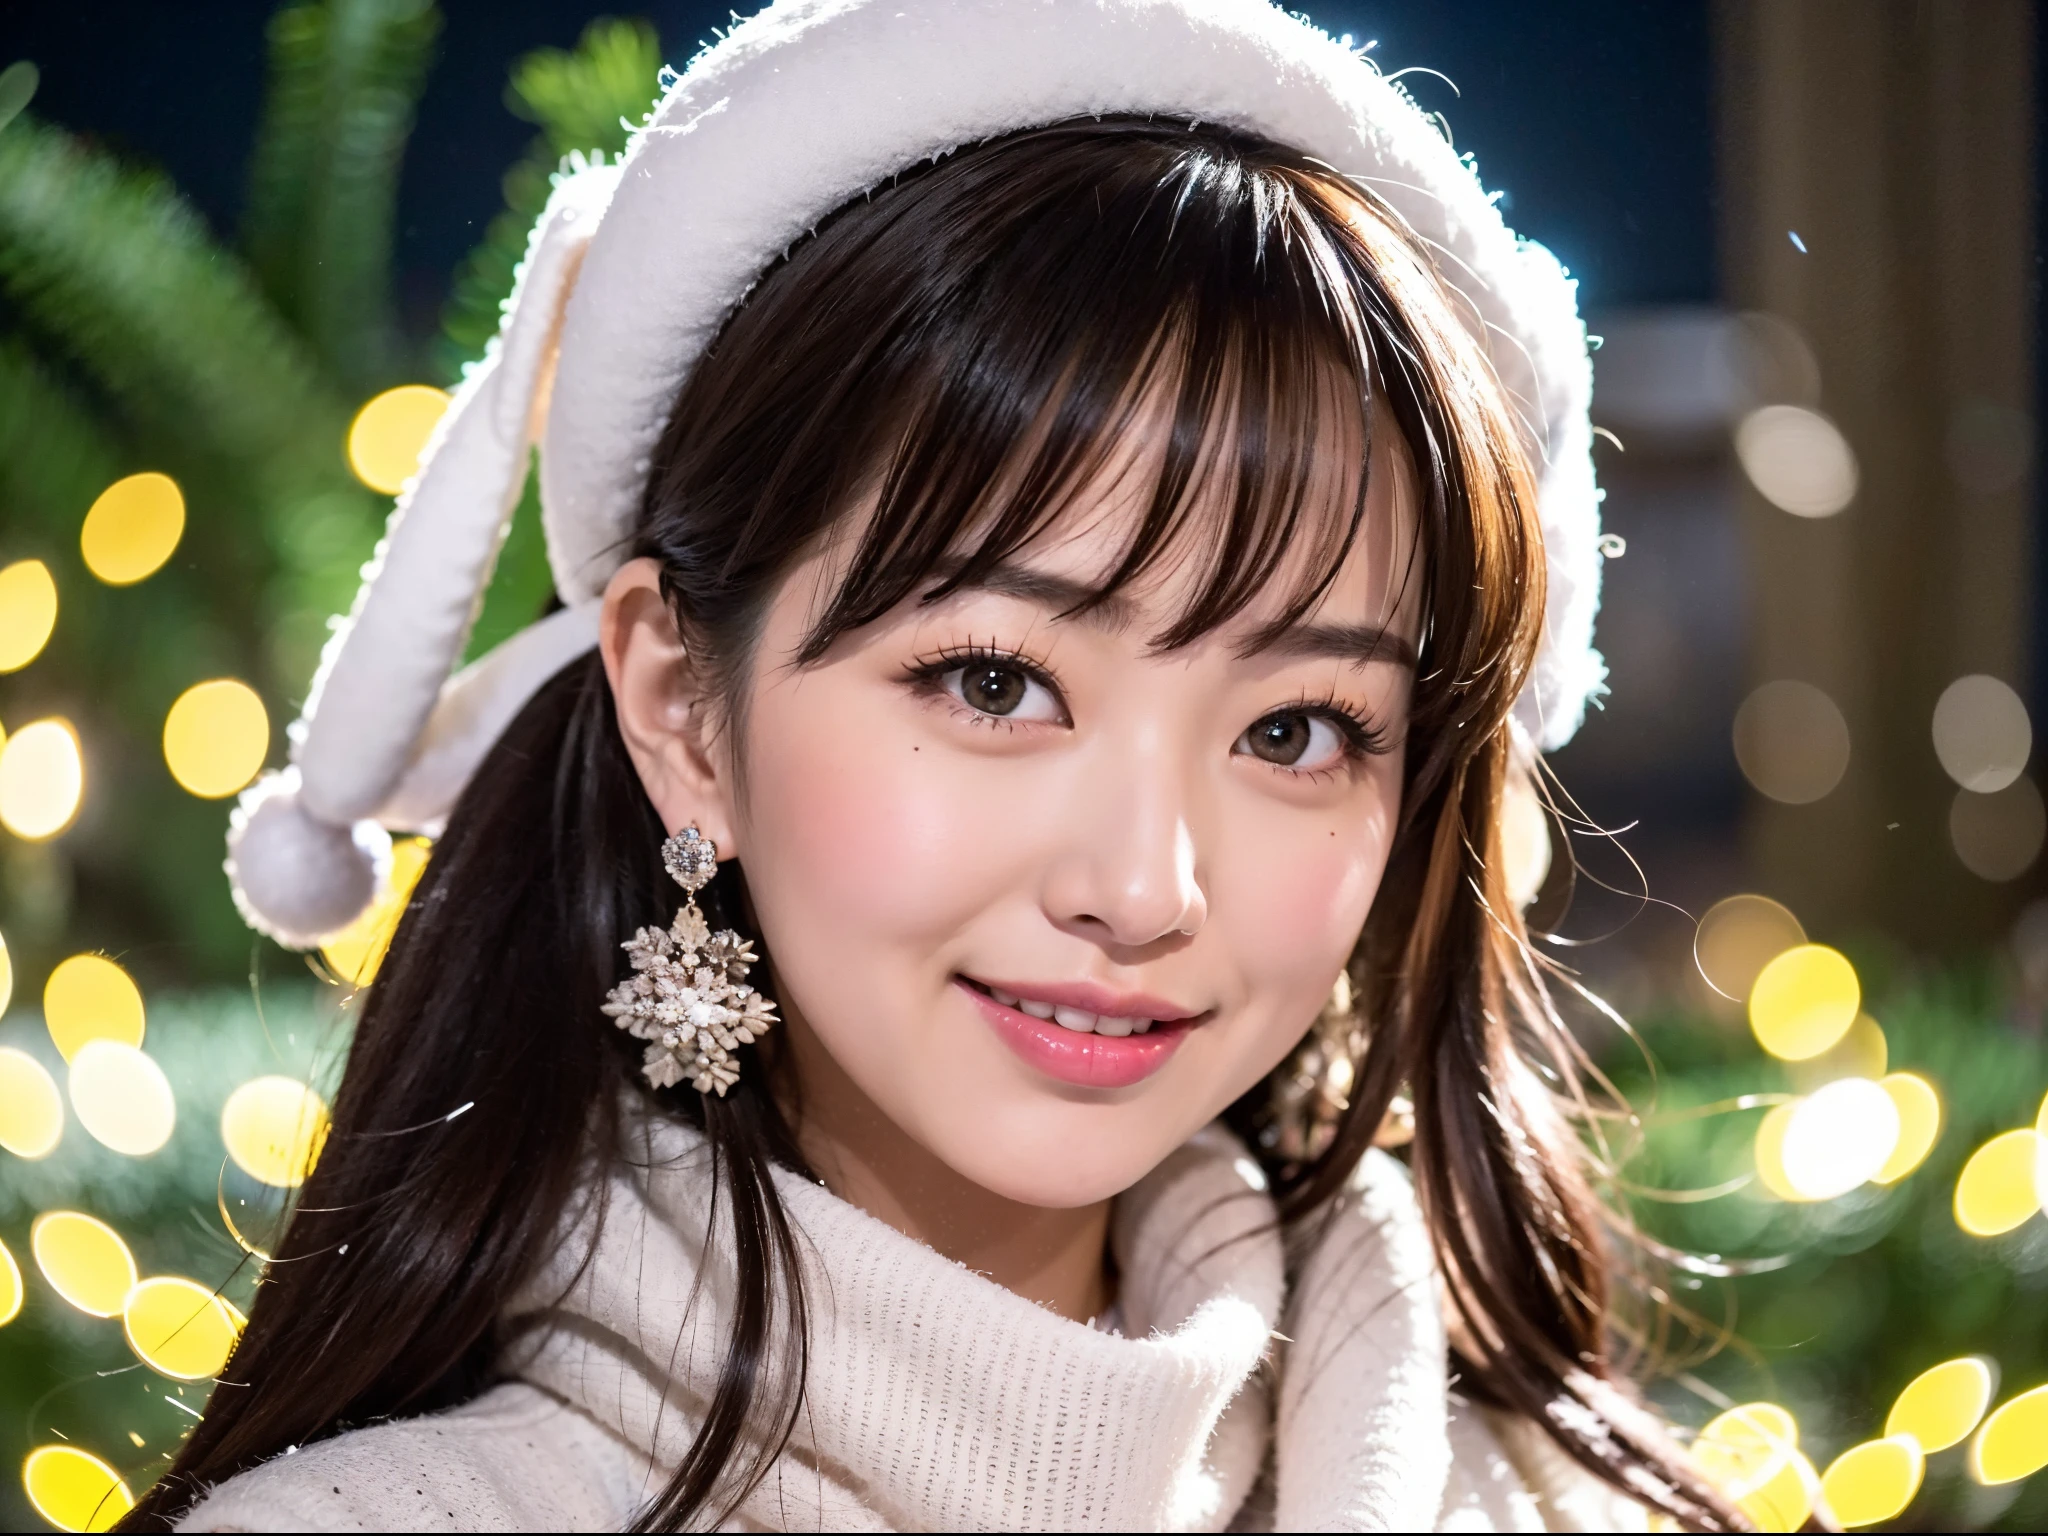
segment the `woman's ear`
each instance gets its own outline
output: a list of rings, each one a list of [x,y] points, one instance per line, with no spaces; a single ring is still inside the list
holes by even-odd
[[[671,834],[692,823],[717,844],[722,858],[738,855],[729,753],[715,730],[714,705],[686,649],[659,585],[659,562],[645,557],[631,560],[613,575],[605,590],[599,628],[599,644],[623,741],[660,820]]]

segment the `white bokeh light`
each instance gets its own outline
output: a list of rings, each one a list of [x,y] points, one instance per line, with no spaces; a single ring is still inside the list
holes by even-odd
[[[1785,1130],[1781,1156],[1785,1177],[1803,1198],[1816,1201],[1834,1198],[1870,1180],[1883,1168],[1899,1138],[1901,1126],[1899,1111],[1889,1094],[1875,1082],[1860,1078],[1844,1078],[1822,1087],[1796,1107]]]
[[[1849,764],[1851,748],[1847,722],[1830,696],[1815,685],[1795,680],[1779,680],[1760,685],[1740,706],[1733,724],[1733,748],[1744,775],[1762,795],[1785,804],[1807,804],[1823,798],[1837,786]]]
[[[1827,517],[1842,511],[1854,500],[1860,477],[1854,452],[1833,422],[1819,412],[1797,405],[1773,404],[1751,412],[1738,425],[1735,437],[1737,455],[1747,476],[1764,498],[1788,513],[1807,518]]]
[[[2013,783],[2025,768],[2031,749],[2031,721],[2021,697],[2007,683],[1986,674],[1972,674],[1955,680],[1942,693],[1932,715],[1932,742],[1945,771],[1962,788],[1982,794],[1995,793]]]

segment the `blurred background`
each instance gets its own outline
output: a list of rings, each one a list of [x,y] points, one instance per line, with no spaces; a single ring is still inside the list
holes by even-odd
[[[1334,0],[1311,14],[1395,73],[1502,197],[1508,220],[1572,269],[1594,333],[1609,555],[1601,629],[1612,693],[1554,764],[1551,814],[1526,823],[1515,856],[1552,954],[1623,1018],[1579,1008],[1584,1045],[1630,1107],[1602,1127],[1613,1196],[1637,1226],[1640,1361],[1650,1391],[1765,1529],[1795,1529],[1819,1508],[1849,1527],[2034,1530],[2048,1524],[2048,1123],[2048,887],[2032,719],[2048,704],[2048,549],[2034,439],[2041,367],[2043,33],[2026,0],[1557,0]],[[0,1527],[98,1528],[156,1474],[224,1362],[280,1214],[318,1147],[352,1002],[427,845],[406,843],[380,907],[310,960],[251,939],[219,867],[231,797],[268,765],[448,387],[483,349],[551,175],[567,155],[617,154],[657,88],[728,20],[722,8],[672,2],[605,14],[566,0],[219,0],[201,9],[92,0],[0,18],[0,1163]],[[538,613],[549,587],[529,491],[471,642],[477,654]]]

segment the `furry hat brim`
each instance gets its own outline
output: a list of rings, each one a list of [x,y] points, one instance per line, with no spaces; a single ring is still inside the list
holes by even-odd
[[[1007,132],[1090,115],[1144,113],[1235,126],[1301,148],[1378,194],[1432,250],[1529,435],[1549,572],[1541,648],[1515,717],[1530,740],[1549,750],[1571,738],[1606,672],[1591,639],[1601,577],[1599,502],[1591,460],[1591,367],[1573,284],[1550,253],[1509,230],[1470,163],[1365,55],[1260,0],[781,0],[736,26],[671,83],[619,166],[580,167],[558,180],[490,355],[470,374],[398,507],[349,620],[336,631],[293,741],[297,783],[260,789],[263,816],[241,818],[230,869],[250,920],[288,943],[309,943],[304,917],[338,912],[375,882],[333,869],[359,822],[433,826],[530,691],[595,635],[586,613],[625,556],[653,451],[678,389],[721,326],[770,264],[836,208],[906,168]],[[552,619],[545,640],[519,636],[450,683],[537,441],[548,551],[560,597],[580,619]],[[330,887],[317,898],[284,895],[308,880]]]

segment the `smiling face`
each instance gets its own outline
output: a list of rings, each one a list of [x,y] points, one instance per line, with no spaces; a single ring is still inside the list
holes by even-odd
[[[1361,535],[1318,604],[1280,635],[1262,635],[1288,593],[1284,578],[1230,623],[1174,651],[1152,643],[1182,612],[1200,560],[1164,560],[1150,577],[1074,614],[1124,552],[1133,509],[1114,487],[1078,497],[1048,532],[981,579],[930,603],[913,598],[802,666],[793,659],[842,573],[830,551],[800,565],[769,607],[738,731],[716,750],[736,757],[721,841],[740,858],[802,1076],[846,1081],[911,1139],[974,1184],[1022,1204],[1062,1208],[1097,1202],[1129,1186],[1278,1064],[1311,1024],[1358,938],[1396,830],[1417,619],[1412,478],[1404,452],[1382,431]]]
[[[1133,121],[1036,130],[943,160],[831,219],[751,296],[679,396],[655,460],[634,553],[608,591],[602,643],[622,734],[653,804],[670,831],[694,821],[738,865],[785,1019],[745,1091],[772,1085],[810,1163],[839,1192],[959,1258],[975,1245],[934,1234],[984,1191],[1044,1213],[1101,1207],[1272,1071],[1310,1028],[1359,939],[1394,842],[1410,757],[1439,784],[1445,743],[1471,741],[1428,683],[1415,742],[1408,731],[1423,602],[1459,646],[1455,675],[1498,676],[1466,616],[1476,593],[1530,590],[1466,579],[1457,532],[1471,343],[1423,252],[1365,194],[1281,148]],[[914,1184],[945,1212],[908,1211]]]
[[[1603,1231],[1566,1122],[1576,1047],[1555,1020],[1499,872],[1500,785],[1515,766],[1509,718],[1541,639],[1547,575],[1525,427],[1428,250],[1371,194],[1291,149],[1206,126],[1095,119],[1031,130],[938,159],[848,204],[765,276],[682,386],[653,459],[631,559],[608,588],[600,639],[622,741],[663,825],[697,824],[737,865],[787,1023],[745,1057],[730,1099],[669,1100],[744,1172],[785,1127],[828,1188],[899,1232],[1077,1322],[1097,1317],[1114,1293],[1110,1202],[1261,1082],[1295,1088],[1286,1062],[1356,949],[1372,1027],[1344,1103],[1306,1163],[1272,1148],[1290,1210],[1338,1197],[1402,1083],[1416,1102],[1412,1168],[1439,1242],[1458,1259],[1478,1375],[1535,1414],[1605,1368]],[[613,862],[620,918],[647,922],[651,856],[590,843]],[[1556,1072],[1543,1078],[1524,1056],[1543,1041]],[[730,874],[709,904],[733,914]]]

